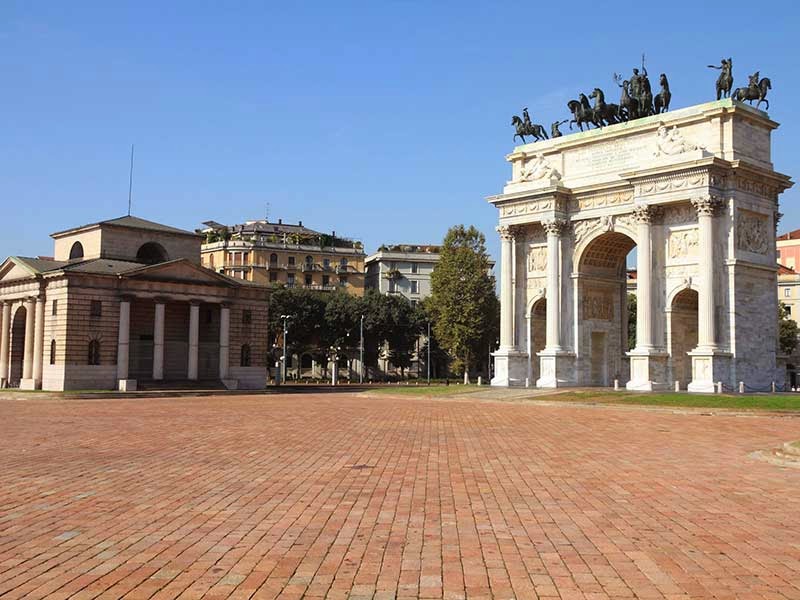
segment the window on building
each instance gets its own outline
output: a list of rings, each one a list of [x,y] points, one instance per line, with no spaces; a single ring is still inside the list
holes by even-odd
[[[269,274],[269,281],[272,282],[277,282],[277,272],[273,271],[272,270]]]
[[[295,256],[289,256],[288,259],[288,265],[293,266],[295,266]]]
[[[411,304],[412,308],[416,308],[417,306],[417,300],[411,300]]]
[[[411,273],[415,274],[418,273],[418,263],[412,262],[411,265]]]
[[[271,267],[276,266],[277,266],[278,262],[278,255],[275,253],[271,253],[269,259],[269,263]]]
[[[787,298],[791,297],[791,288],[787,287],[785,288],[784,289],[784,297],[788,297]]]
[[[293,273],[288,273],[287,276],[287,286],[292,288],[295,284],[295,274]]]
[[[95,366],[100,364],[100,342],[97,340],[90,340],[88,347],[88,360],[87,364]]]
[[[306,274],[305,277],[304,282],[305,280],[305,285],[312,285],[312,278],[311,274]]]
[[[51,365],[55,365],[56,357],[56,342],[53,338],[53,340],[51,340],[50,348],[49,363]]]
[[[787,316],[791,316],[792,312],[792,307],[788,305],[785,306]]]
[[[411,280],[411,293],[414,294],[418,294],[418,281],[413,280],[412,282]]]
[[[313,257],[311,256],[306,256],[305,259],[305,264],[308,265],[313,265]]]
[[[52,316],[56,316],[57,314],[57,306],[58,302],[56,298],[52,303],[52,307],[51,314]]]
[[[208,255],[208,262],[209,268],[214,268],[214,255],[213,253]]]
[[[98,300],[91,300],[90,307],[90,317],[102,317],[102,301]]]
[[[323,275],[322,278],[322,285],[324,286],[328,286],[330,283],[330,277],[327,275]]]
[[[346,276],[340,276],[339,279],[339,285],[342,286],[346,286],[348,283],[348,277]]]
[[[248,252],[244,252],[242,255],[242,265],[247,265],[249,264],[248,259],[249,257],[249,253]]]
[[[348,265],[348,259],[345,257],[340,259],[340,266],[345,267]]]
[[[82,259],[84,256],[84,251],[83,247],[81,243],[76,241],[71,247],[69,256],[69,260],[73,260]]]
[[[330,259],[328,258],[324,258],[323,261],[323,268],[330,268]]]
[[[241,348],[240,366],[247,367],[251,366],[251,349],[249,344],[244,344]]]
[[[252,311],[248,309],[246,309],[242,311],[242,323],[245,324],[250,324],[252,321]]]

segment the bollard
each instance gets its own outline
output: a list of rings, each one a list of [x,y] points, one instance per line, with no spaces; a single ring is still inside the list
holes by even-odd
[[[482,385],[482,376],[478,376],[477,381],[477,385],[480,386]]]
[[[467,372],[465,370],[464,375],[464,379],[463,381],[464,385],[468,385],[469,383],[469,377]]]
[[[722,386],[722,382],[717,382],[716,387],[716,393],[718,394],[722,394],[723,389]]]
[[[776,383],[773,381],[771,384],[771,391],[772,393],[776,393]]]
[[[745,390],[745,385],[743,381],[740,381],[739,384],[739,392],[740,394],[744,394]]]
[[[619,391],[620,389],[619,381],[618,379],[614,379],[614,389],[615,391]]]
[[[675,380],[674,383],[674,390],[675,392],[679,392],[680,390],[680,382],[679,380]]]
[[[525,380],[525,387],[528,388],[530,387],[530,383],[529,378],[526,377]]]

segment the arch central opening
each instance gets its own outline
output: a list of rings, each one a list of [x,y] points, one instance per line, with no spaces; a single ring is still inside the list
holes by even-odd
[[[629,379],[629,363],[626,353],[631,349],[630,342],[631,336],[635,341],[635,333],[629,332],[629,324],[635,324],[635,304],[628,298],[628,265],[632,263],[636,245],[635,241],[626,234],[618,232],[605,232],[593,239],[582,252],[579,262],[577,282],[578,299],[577,332],[579,369],[579,379],[585,385],[610,386],[615,379],[623,382]]]

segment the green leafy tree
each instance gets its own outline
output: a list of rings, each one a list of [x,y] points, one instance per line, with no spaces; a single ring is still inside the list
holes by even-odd
[[[634,349],[636,345],[636,329],[637,307],[637,298],[635,294],[629,293],[627,295],[628,321],[627,326],[628,348],[630,350]]]
[[[778,308],[779,342],[780,350],[782,354],[789,355],[794,351],[798,344],[798,335],[800,335],[800,329],[795,321],[789,318],[789,313],[785,304],[780,302]]]
[[[290,347],[295,349],[313,347],[319,344],[321,332],[323,327],[327,300],[321,292],[299,288],[284,288],[273,291],[270,295],[268,325],[275,344],[282,343],[283,325],[280,315],[289,315],[293,318],[289,322],[289,339]]]
[[[425,305],[433,320],[434,335],[439,342],[457,361],[457,368],[466,372],[480,363],[497,337],[499,330],[499,302],[495,293],[495,281],[489,270],[489,258],[486,251],[484,235],[473,226],[458,225],[450,229],[444,239],[439,261],[431,276],[431,295]]]

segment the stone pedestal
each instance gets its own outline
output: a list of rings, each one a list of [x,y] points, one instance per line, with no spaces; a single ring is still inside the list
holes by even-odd
[[[137,391],[137,380],[133,379],[119,379],[118,382],[118,391],[128,392]]]
[[[37,389],[36,382],[33,378],[25,378],[20,380],[19,387],[20,390],[33,390]]]
[[[538,354],[540,362],[540,376],[535,385],[540,388],[555,388],[569,386],[573,386],[577,384],[575,377],[576,372],[575,365],[575,354],[570,352],[558,351],[554,351],[545,349]]]
[[[732,354],[716,350],[697,349],[689,353],[692,363],[692,380],[688,386],[688,392],[714,393],[716,383],[720,381],[729,386],[733,384],[730,375]]]
[[[512,349],[502,349],[502,348],[493,353],[494,361],[494,376],[491,381],[491,386],[524,386],[527,373],[527,353],[522,352]]]
[[[667,379],[667,366],[668,354],[664,352],[652,351],[634,351],[626,353],[630,360],[630,366],[631,380],[627,382],[626,389],[633,391],[652,391],[670,389]]]

